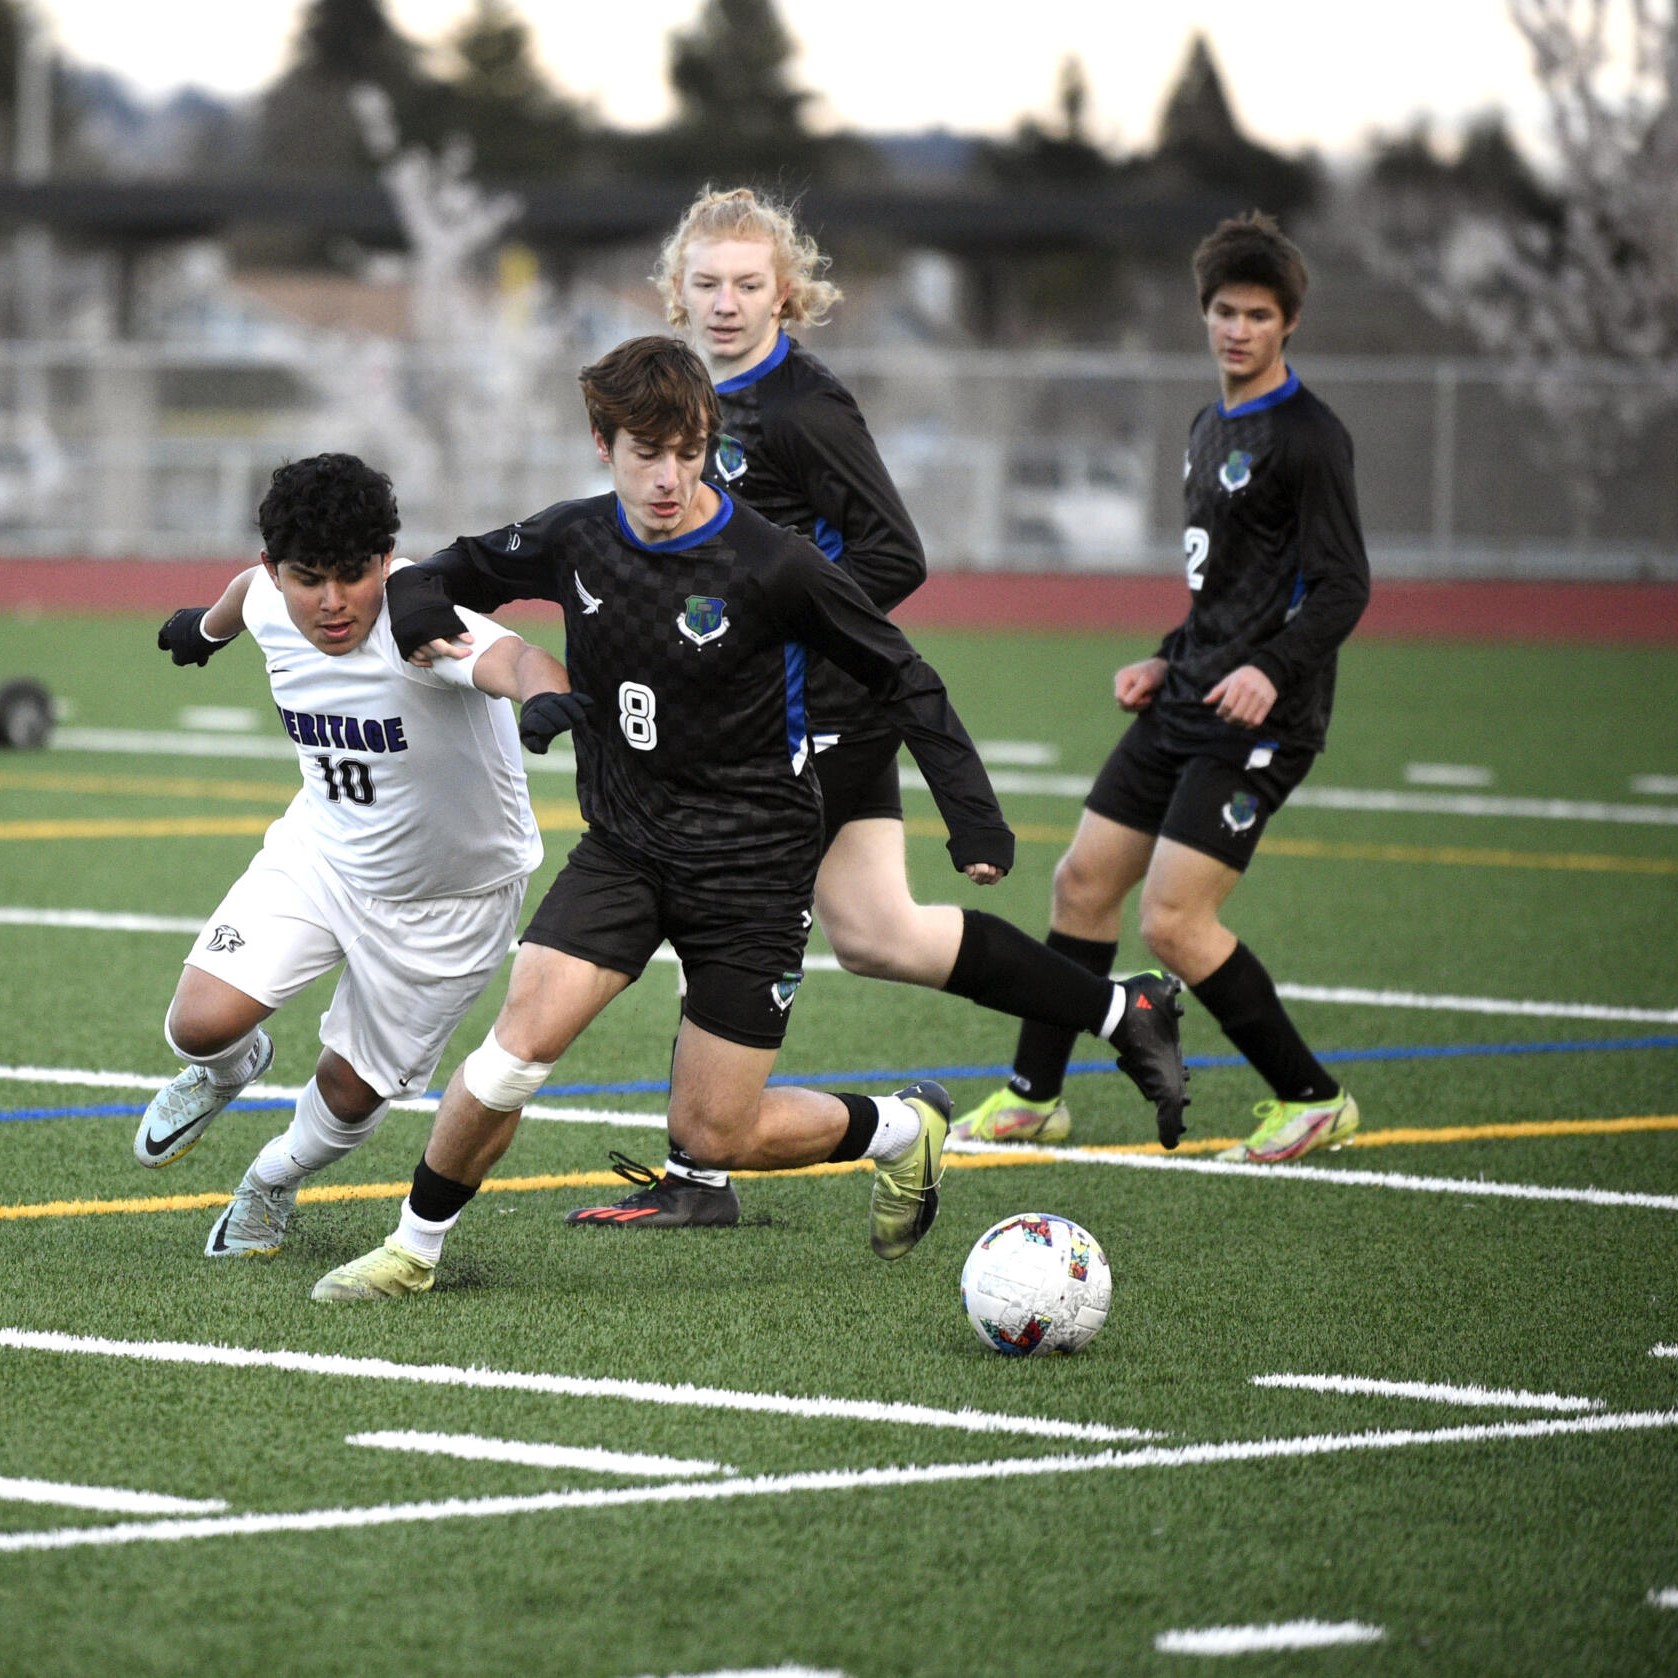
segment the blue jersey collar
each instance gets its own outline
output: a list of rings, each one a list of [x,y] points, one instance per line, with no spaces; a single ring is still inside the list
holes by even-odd
[[[1258,412],[1276,406],[1296,393],[1300,387],[1300,382],[1296,373],[1288,369],[1286,379],[1283,384],[1261,396],[1227,410],[1220,399],[1217,410],[1221,418],[1232,418]]]
[[[621,502],[614,499],[618,527],[622,536],[635,547],[650,553],[679,552],[698,545],[714,537],[728,522],[734,510],[734,504],[727,492],[713,485],[720,500],[719,510],[704,524],[685,534],[657,543],[646,543],[633,532],[625,516]]]
[[[756,382],[769,374],[784,361],[792,346],[792,340],[781,330],[774,347],[764,359],[746,371],[716,385],[717,394],[731,394]]]

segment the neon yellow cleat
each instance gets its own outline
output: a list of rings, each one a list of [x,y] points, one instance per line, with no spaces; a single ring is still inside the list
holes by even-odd
[[[1356,1102],[1344,1088],[1333,1100],[1314,1102],[1289,1102],[1269,1100],[1258,1103],[1254,1110],[1261,1123],[1248,1139],[1217,1154],[1219,1160],[1259,1163],[1274,1163],[1296,1159],[1310,1152],[1341,1147],[1358,1128],[1360,1115]]]
[[[917,1244],[936,1218],[939,1204],[938,1186],[943,1173],[942,1156],[952,1106],[951,1099],[942,1086],[928,1079],[895,1092],[919,1113],[922,1127],[912,1146],[895,1160],[874,1160],[875,1175],[870,1205],[870,1237],[874,1254],[888,1262],[903,1257]]]
[[[367,1301],[425,1293],[434,1286],[435,1268],[401,1247],[392,1236],[380,1247],[330,1272],[315,1285],[310,1298],[319,1301]]]
[[[1070,1134],[1071,1120],[1069,1110],[1060,1096],[1040,1102],[1031,1102],[1004,1085],[953,1124],[950,1134],[954,1139],[991,1142],[1050,1142],[1063,1140]]]

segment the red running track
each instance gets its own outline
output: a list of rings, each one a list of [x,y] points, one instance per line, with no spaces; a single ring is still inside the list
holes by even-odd
[[[1373,637],[1678,645],[1678,584],[1463,581],[1457,582],[1379,581],[1358,634]],[[1182,620],[1188,597],[1178,577],[938,572],[893,615],[906,627],[1162,632]],[[0,559],[0,612],[169,612],[180,605],[211,603],[240,563]],[[557,607],[519,607],[532,616],[551,615]]]

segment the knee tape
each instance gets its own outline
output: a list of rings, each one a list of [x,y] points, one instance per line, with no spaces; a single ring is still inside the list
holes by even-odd
[[[508,1112],[522,1109],[543,1084],[552,1070],[554,1062],[528,1062],[513,1057],[502,1048],[492,1030],[479,1048],[469,1054],[462,1066],[463,1082],[469,1093],[484,1106],[494,1111]]]

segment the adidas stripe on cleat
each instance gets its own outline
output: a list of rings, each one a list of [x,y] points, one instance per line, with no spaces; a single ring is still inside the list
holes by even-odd
[[[740,1203],[732,1182],[715,1186],[669,1172],[663,1175],[615,1150],[608,1153],[615,1172],[627,1182],[639,1185],[634,1192],[614,1203],[574,1209],[564,1215],[567,1224],[613,1227],[731,1227],[740,1221]]]

